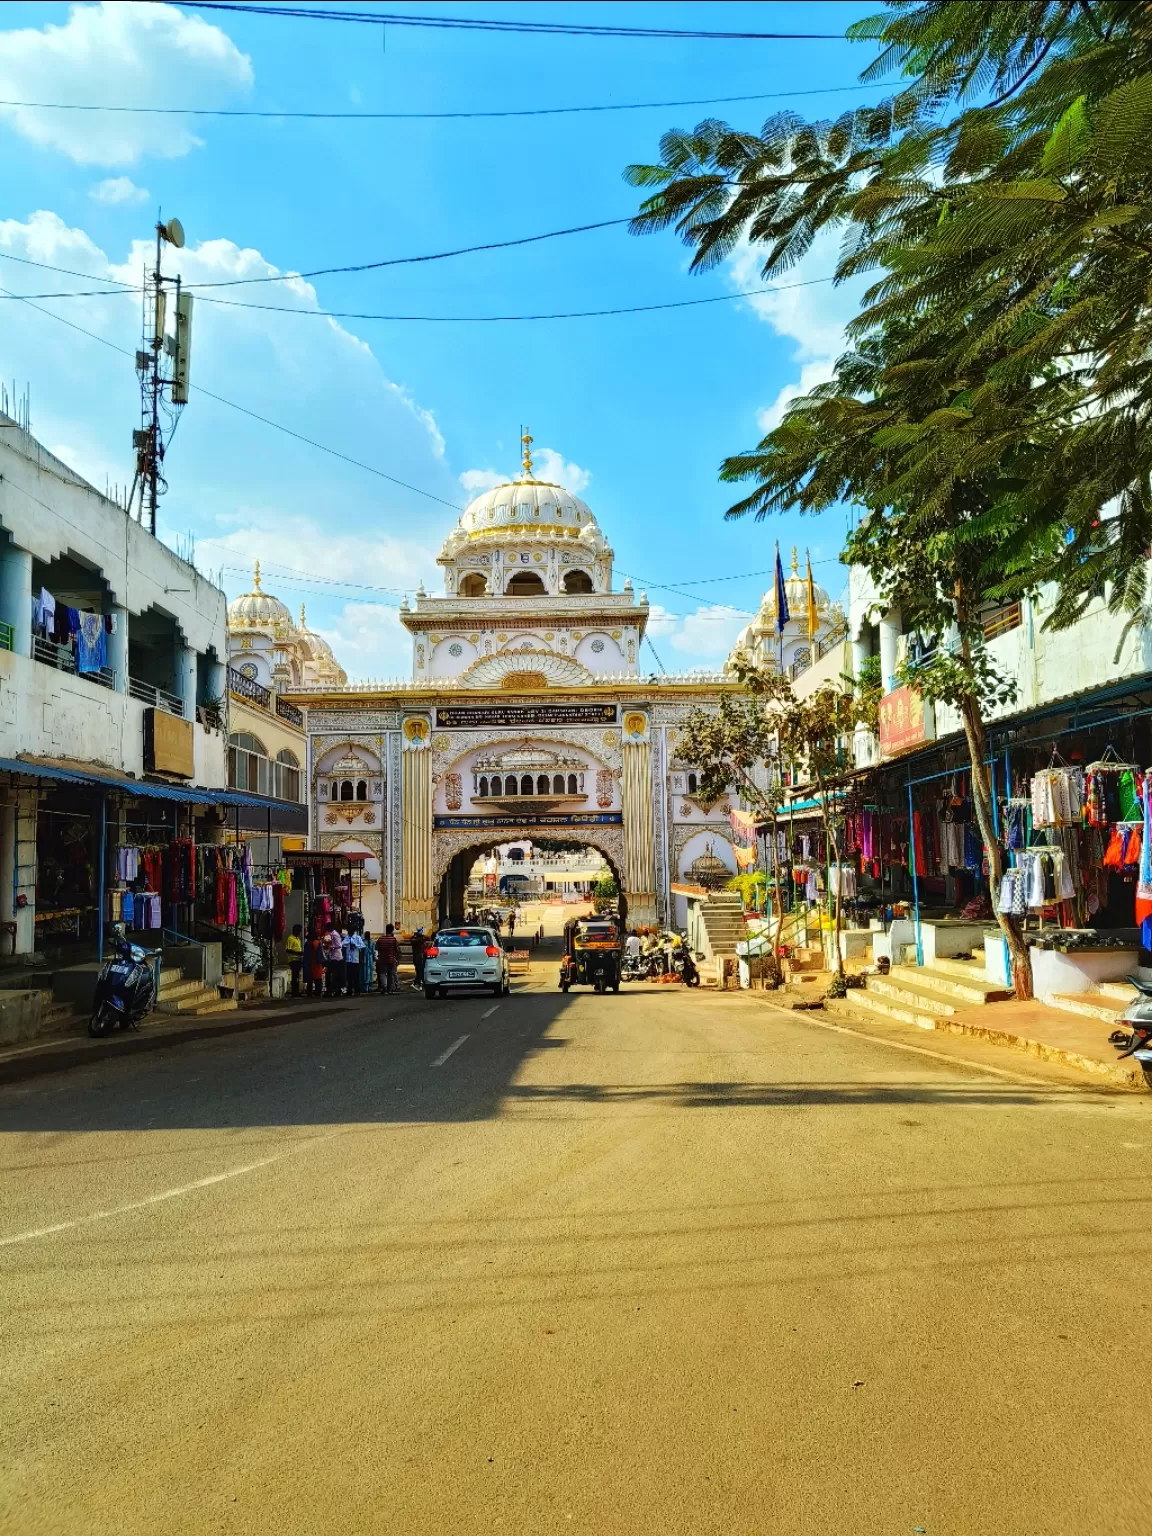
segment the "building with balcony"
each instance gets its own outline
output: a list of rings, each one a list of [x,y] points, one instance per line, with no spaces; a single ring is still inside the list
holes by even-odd
[[[114,854],[120,845],[167,845],[175,839],[215,840],[228,811],[254,798],[229,792],[226,729],[226,601],[224,593],[47,449],[21,423],[0,414],[0,957],[68,948],[87,958],[100,943],[112,902]],[[171,910],[162,905],[158,920],[176,925]]]
[[[255,563],[252,590],[235,598],[228,606],[228,782],[232,787],[268,798],[276,803],[262,811],[242,813],[241,824],[251,830],[278,833],[305,844],[308,830],[307,737],[304,710],[282,695],[301,686],[342,686],[348,680],[326,640],[308,627],[303,606],[296,621],[283,601],[263,589],[259,562]],[[367,766],[361,763],[349,769],[350,783],[333,785],[333,798],[356,802],[367,797]],[[359,846],[348,851],[368,852]]]

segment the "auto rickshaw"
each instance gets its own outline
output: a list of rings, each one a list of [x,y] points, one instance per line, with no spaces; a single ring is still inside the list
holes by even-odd
[[[610,989],[619,993],[623,948],[622,925],[617,914],[607,913],[591,917],[573,918],[564,925],[564,953],[560,968],[559,987],[566,993],[572,985],[591,985],[598,994]]]

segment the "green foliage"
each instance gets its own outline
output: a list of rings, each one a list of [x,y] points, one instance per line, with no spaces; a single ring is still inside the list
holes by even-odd
[[[1048,623],[1067,626],[1097,597],[1135,621],[1151,617],[1145,557],[1152,538],[1152,311],[1147,273],[1152,244],[1152,7],[1119,0],[893,0],[882,13],[853,25],[850,36],[879,46],[864,80],[896,79],[892,98],[820,123],[778,113],[752,134],[715,120],[664,135],[659,164],[629,167],[627,178],[648,194],[632,226],[637,233],[673,228],[693,251],[693,268],[706,269],[747,239],[762,249],[765,280],[789,271],[823,228],[843,233],[838,275],[872,274],[866,307],[850,328],[856,350],[755,449],[726,460],[721,478],[759,482],[731,514],[818,509],[845,495],[884,513],[915,502],[945,520],[962,512],[976,588],[1002,599],[1052,581],[1058,590]]]
[[[592,888],[592,894],[595,899],[605,901],[615,900],[619,894],[619,889],[616,881],[613,877],[609,876],[596,881]]]

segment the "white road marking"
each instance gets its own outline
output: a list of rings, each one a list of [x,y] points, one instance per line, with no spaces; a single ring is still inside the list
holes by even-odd
[[[485,1020],[488,1018],[498,1010],[499,1004],[497,1004],[489,1008],[481,1017],[481,1021]]]
[[[469,1034],[464,1034],[457,1039],[451,1046],[432,1062],[432,1066],[436,1067],[440,1066],[469,1038]]]
[[[296,1142],[269,1157],[244,1165],[116,1207],[98,1211],[66,1221],[0,1238],[0,1246],[8,1246],[66,1231],[149,1207],[258,1170],[281,1160],[303,1147],[324,1142],[344,1132],[336,1131],[326,1135]]]
[[[895,1041],[863,1031],[813,1019],[805,1011],[804,1022],[826,1030],[854,1036],[882,1046],[930,1057],[969,1070],[1005,1078],[1010,1080],[1048,1088],[1058,1088],[1066,1086],[1055,1081],[1033,1077],[1020,1073],[968,1061],[960,1057],[903,1042]]]

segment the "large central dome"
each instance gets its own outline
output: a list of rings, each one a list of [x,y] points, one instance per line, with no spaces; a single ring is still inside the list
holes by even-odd
[[[510,535],[521,538],[547,529],[547,535],[577,538],[586,527],[597,527],[596,520],[587,504],[561,487],[531,478],[525,478],[497,486],[482,493],[471,502],[461,516],[460,525],[470,539]]]

